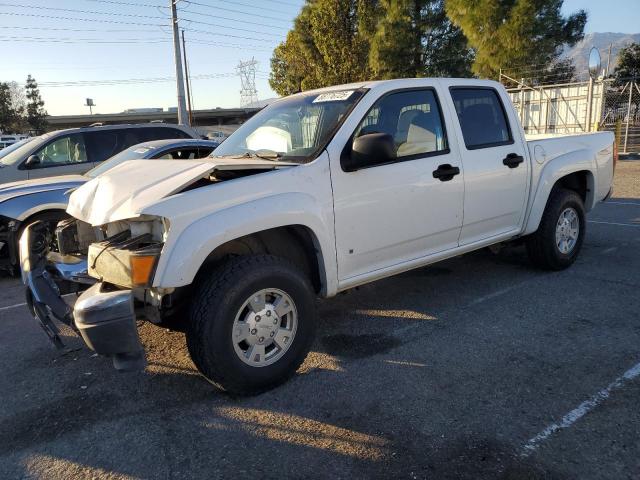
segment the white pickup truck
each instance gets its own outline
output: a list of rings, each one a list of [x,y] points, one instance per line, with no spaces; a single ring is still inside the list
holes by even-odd
[[[315,297],[329,297],[362,284],[502,242],[524,239],[534,266],[556,270],[572,265],[585,238],[585,213],[610,195],[614,168],[614,136],[607,132],[527,141],[504,87],[495,82],[464,79],[406,79],[345,85],[300,93],[273,103],[250,119],[205,160],[128,161],[81,186],[71,196],[67,212],[75,218],[60,223],[53,243],[37,222],[26,229],[19,250],[31,310],[54,341],[60,343],[52,317],[72,325],[95,352],[112,357],[116,368],[130,369],[144,366],[144,351],[136,328],[137,320],[183,325],[193,362],[207,379],[224,390],[238,394],[254,394],[272,387],[291,377],[304,360],[315,336]],[[71,308],[60,296],[90,284]]]

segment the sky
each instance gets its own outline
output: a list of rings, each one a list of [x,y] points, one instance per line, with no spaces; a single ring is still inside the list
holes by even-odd
[[[168,8],[169,0],[0,0],[0,43],[3,53],[3,62],[0,66],[0,81],[24,81],[29,73],[39,82],[46,109],[53,115],[89,113],[85,98],[94,99],[94,113],[120,112],[128,108],[176,107],[175,69]],[[179,0],[179,26],[185,29],[189,65],[195,109],[237,107],[240,103],[240,79],[236,74],[237,63],[255,58],[258,62],[256,81],[259,99],[275,97],[267,82],[273,48],[284,39],[305,0]],[[564,0],[563,12],[569,13],[582,8],[590,14],[586,32],[612,32],[635,33],[640,31],[640,0]],[[110,82],[110,85],[96,85],[95,81]]]

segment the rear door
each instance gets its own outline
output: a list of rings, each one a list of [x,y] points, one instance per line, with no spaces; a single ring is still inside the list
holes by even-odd
[[[522,224],[529,183],[529,164],[518,122],[508,98],[497,88],[466,85],[456,85],[454,80],[449,82],[449,98],[458,120],[455,128],[459,135],[465,183],[464,206],[464,218],[460,239],[461,246],[504,234],[519,232]]]

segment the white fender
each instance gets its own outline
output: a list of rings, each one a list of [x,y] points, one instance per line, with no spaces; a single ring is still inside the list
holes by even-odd
[[[192,223],[179,233],[178,238],[171,242],[171,245],[165,244],[165,250],[161,256],[154,280],[154,286],[167,288],[187,285],[193,282],[196,274],[209,254],[224,243],[243,236],[278,227],[300,225],[308,228],[313,235],[316,247],[319,251],[318,256],[323,295],[332,296],[337,292],[337,272],[335,260],[335,248],[324,220],[322,207],[310,195],[299,192],[293,192],[269,196],[214,212]]]
[[[529,215],[526,224],[524,235],[535,232],[538,228],[540,222],[550,194],[553,187],[557,181],[566,176],[579,171],[587,171],[587,192],[585,204],[585,209],[588,211],[592,209],[595,204],[596,199],[594,194],[595,178],[597,174],[597,168],[593,157],[593,153],[585,149],[580,149],[557,157],[549,161],[544,167],[540,174],[535,195],[532,202]]]

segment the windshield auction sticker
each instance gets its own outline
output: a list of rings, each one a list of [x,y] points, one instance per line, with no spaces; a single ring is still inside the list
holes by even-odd
[[[314,99],[313,103],[317,103],[339,101],[343,101],[348,99],[354,92],[354,90],[348,90],[346,91],[341,91],[331,92],[325,93],[320,95]]]

